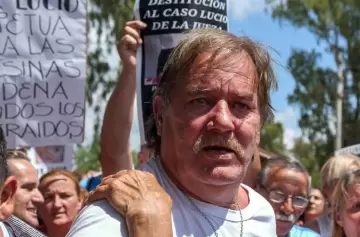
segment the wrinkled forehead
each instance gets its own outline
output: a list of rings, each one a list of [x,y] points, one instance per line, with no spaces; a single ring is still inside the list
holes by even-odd
[[[256,69],[256,68],[250,56],[245,52],[237,54],[231,54],[224,52],[215,56],[210,53],[203,53],[198,56],[193,63],[190,68],[188,76],[184,80],[187,90],[198,89],[205,89],[208,87],[216,87],[221,88],[228,87],[235,91],[252,92],[257,92],[258,79]]]
[[[66,187],[73,187],[74,185],[73,181],[69,179],[69,178],[63,175],[56,175],[45,178],[44,181],[43,179],[39,187],[39,189],[40,189],[44,191],[50,190],[55,188]]]
[[[273,184],[281,185],[284,184],[289,184],[289,183],[297,185],[300,184],[304,184],[304,187],[307,187],[309,180],[306,174],[295,169],[290,168],[278,167],[271,167],[268,173],[267,179],[267,183],[270,187]]]

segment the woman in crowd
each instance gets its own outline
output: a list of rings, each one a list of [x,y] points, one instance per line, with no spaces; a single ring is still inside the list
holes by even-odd
[[[360,232],[360,168],[343,176],[337,184],[332,196],[332,207],[334,217],[332,221],[332,237],[352,237],[359,236]]]
[[[53,170],[41,177],[40,182],[39,189],[44,198],[44,203],[39,208],[39,214],[46,228],[46,234],[50,237],[64,237],[68,232],[75,218],[82,207],[84,199],[84,194],[81,189],[76,177],[72,172],[65,170]]]
[[[322,215],[324,211],[325,203],[324,197],[320,189],[316,188],[313,188],[310,195],[309,199],[309,203],[305,211],[301,217],[299,219],[298,225],[303,226],[310,222],[315,220],[317,218]]]
[[[349,171],[353,170],[360,169],[360,159],[356,156],[348,154],[350,155],[341,155],[330,158],[323,166],[321,170],[321,189],[324,196],[325,201],[325,205],[324,214],[313,221],[304,226],[314,230],[319,233],[321,237],[331,237],[331,200],[332,191],[340,179]]]

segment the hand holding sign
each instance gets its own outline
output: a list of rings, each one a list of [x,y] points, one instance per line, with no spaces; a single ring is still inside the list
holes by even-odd
[[[138,47],[142,44],[142,40],[140,35],[138,31],[146,28],[146,24],[140,21],[136,20],[137,21],[131,21],[127,22],[125,26],[120,40],[118,43],[118,50],[124,69],[124,70],[128,70],[135,71],[136,67],[136,51]]]

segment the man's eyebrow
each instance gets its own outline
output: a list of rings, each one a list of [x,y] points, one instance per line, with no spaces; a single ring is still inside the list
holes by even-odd
[[[221,92],[217,89],[213,89],[200,87],[187,87],[186,90],[187,94],[190,95],[196,95],[208,92]],[[234,93],[234,97],[239,100],[243,100],[252,101],[254,98],[253,92],[245,92],[241,93]]]
[[[187,94],[191,94],[189,95],[195,94],[199,94],[212,91],[216,91],[213,89],[211,89],[198,86],[189,86],[185,88],[187,89],[186,90]]]

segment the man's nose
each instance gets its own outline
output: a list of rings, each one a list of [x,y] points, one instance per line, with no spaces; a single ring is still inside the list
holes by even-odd
[[[283,205],[281,207],[282,212],[288,215],[292,214],[294,211],[292,200],[289,196],[283,203]]]
[[[233,116],[231,111],[227,102],[223,100],[221,100],[214,106],[213,111],[213,117],[211,121],[209,122],[208,126],[209,130],[215,131],[218,132],[226,132],[233,131],[235,127],[234,125]]]
[[[44,203],[44,199],[42,195],[38,189],[37,189],[33,191],[35,192],[34,193],[32,197],[32,201],[36,204],[39,204]]]

